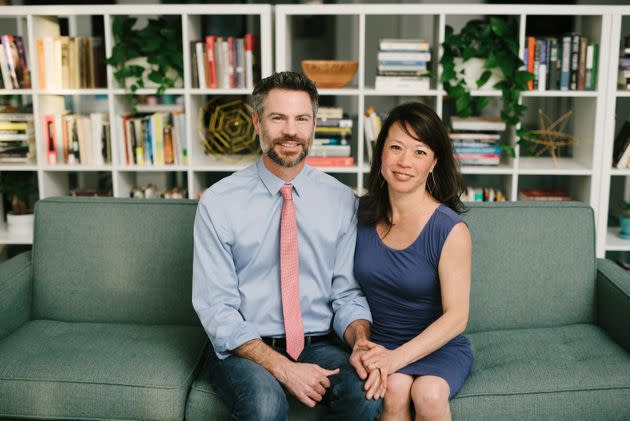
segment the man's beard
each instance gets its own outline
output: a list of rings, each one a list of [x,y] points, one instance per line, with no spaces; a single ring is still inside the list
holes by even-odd
[[[272,145],[266,153],[269,158],[275,163],[280,166],[286,168],[292,168],[298,165],[305,159],[308,154],[308,143],[306,140],[293,136],[285,136],[281,138],[277,138],[272,140]],[[292,155],[292,157],[295,156],[295,158],[288,160],[286,156],[284,157],[278,154],[274,148],[274,146],[285,141],[292,141],[297,143],[303,147],[300,153],[296,155]]]

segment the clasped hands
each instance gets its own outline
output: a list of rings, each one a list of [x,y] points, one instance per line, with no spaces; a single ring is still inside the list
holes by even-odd
[[[360,378],[365,381],[364,387],[367,399],[378,399],[384,397],[387,386],[387,379],[390,374],[398,370],[394,353],[382,346],[368,340],[362,339],[354,343],[353,351],[350,357],[350,362],[357,372]]]

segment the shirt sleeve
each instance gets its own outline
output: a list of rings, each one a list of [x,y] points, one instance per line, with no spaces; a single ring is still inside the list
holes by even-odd
[[[349,192],[351,202],[347,206],[352,210],[343,221],[340,235],[337,241],[335,261],[332,284],[332,306],[334,314],[333,328],[338,336],[343,339],[345,330],[355,320],[364,319],[373,322],[367,301],[354,276],[353,267],[357,230],[357,217],[356,213],[357,201],[353,194]]]
[[[231,247],[232,241],[227,218],[222,218],[222,209],[215,205],[218,199],[208,190],[201,199],[197,209],[194,226],[193,284],[192,291],[193,305],[219,359],[227,358],[232,350],[250,340],[260,338],[259,334],[253,326],[245,321],[239,311],[241,303],[236,272]]]

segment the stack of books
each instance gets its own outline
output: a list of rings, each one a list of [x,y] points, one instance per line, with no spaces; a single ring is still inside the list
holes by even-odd
[[[351,142],[353,123],[352,119],[344,117],[342,108],[338,107],[320,107],[317,114],[317,125],[315,132],[313,144],[306,159],[306,163],[312,166],[352,166],[354,163],[354,159],[351,155]]]
[[[257,71],[255,55],[256,49],[256,40],[254,34],[246,34],[243,38],[227,37],[221,37],[214,35],[207,35],[203,41],[193,41],[191,47],[192,79],[194,88],[241,88],[252,89],[256,79]]]
[[[431,61],[431,50],[428,41],[421,39],[381,39],[379,43],[378,62],[377,76],[375,82],[375,89],[380,90],[430,90],[430,81],[428,75],[429,64]]]
[[[25,51],[25,44],[21,36],[5,34],[0,36],[0,89],[27,89],[31,88],[31,80],[27,60],[27,55]]]
[[[625,38],[624,48],[622,49],[619,61],[618,86],[620,90],[630,90],[630,36]]]
[[[566,191],[562,189],[555,189],[533,188],[528,188],[520,190],[519,195],[519,200],[528,201],[570,201],[571,199],[570,195]]]
[[[108,113],[92,113],[88,115],[61,113],[63,114],[47,114],[42,117],[41,124],[46,146],[47,160],[50,165],[65,164],[102,165],[111,162],[111,134]]]
[[[524,51],[523,61],[527,70],[534,75],[534,80],[529,81],[529,89],[541,91],[550,90],[597,90],[597,79],[599,52],[599,45],[578,33],[570,33],[556,37],[538,37],[528,36]]]
[[[38,66],[39,85],[41,89],[70,89],[93,88],[106,86],[103,43],[101,38],[87,37],[75,37],[62,36],[58,37],[45,37],[36,40],[36,51]]]
[[[121,115],[119,127],[123,130],[119,137],[122,141],[121,154],[121,161],[126,165],[188,165],[188,155],[186,145],[186,120],[184,111],[182,109],[174,112],[166,112],[162,111],[144,114]],[[152,109],[148,106],[142,106],[141,110],[146,112]]]
[[[20,113],[0,112],[0,162],[5,163],[25,163],[33,158],[32,153],[34,150],[33,115],[29,113]]]
[[[459,160],[460,165],[473,165],[494,166],[499,165],[502,149],[499,143],[500,137],[500,133],[506,129],[506,124],[497,117],[471,117],[463,118],[455,116],[451,118],[452,131],[449,136],[453,142],[454,152],[455,158]]]

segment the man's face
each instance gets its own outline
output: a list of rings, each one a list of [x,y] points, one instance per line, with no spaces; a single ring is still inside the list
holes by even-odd
[[[273,163],[285,168],[292,168],[303,162],[312,143],[315,123],[311,101],[307,92],[281,89],[272,89],[267,95],[262,116],[255,116],[254,120],[260,139],[263,152],[270,158]]]

